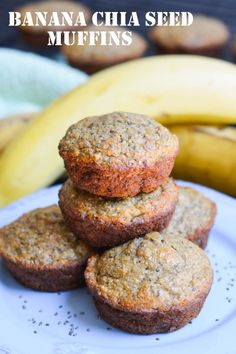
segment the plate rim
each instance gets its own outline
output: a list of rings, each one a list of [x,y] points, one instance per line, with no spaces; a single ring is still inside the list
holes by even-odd
[[[82,354],[119,353],[122,349],[124,353],[133,350],[138,353],[151,353],[155,348],[161,354],[170,354],[170,347],[177,353],[186,354],[194,354],[193,348],[196,347],[197,349],[196,353],[204,349],[199,347],[199,339],[197,335],[196,338],[191,337],[179,343],[158,344],[158,346],[152,345],[145,345],[138,348],[132,349],[132,347],[120,347],[116,348],[112,346],[106,346],[104,347],[99,345],[99,347],[93,346],[88,347],[82,344],[73,344],[69,342],[62,341],[61,343],[57,343],[59,349],[58,354],[60,354],[60,348],[66,345],[72,349],[66,353],[77,354]],[[236,320],[232,319],[232,321],[221,327],[215,328],[209,336],[209,333],[201,333],[201,341],[207,341],[207,347],[206,345],[207,352],[202,351],[203,354],[210,354],[212,353],[217,354],[217,338],[224,336],[226,344],[225,353],[230,354],[234,354],[232,347],[231,331],[233,330],[232,323],[235,324]],[[58,193],[61,183],[50,187],[44,188],[14,202],[0,209],[0,227],[4,225],[4,220],[2,223],[2,219],[14,210],[15,211],[19,209],[21,210],[21,214],[25,212],[24,208],[27,208],[28,203],[31,203],[35,200],[42,198],[50,191],[50,193]],[[177,184],[184,186],[189,186],[195,188],[201,192],[205,193],[213,199],[217,199],[221,203],[227,203],[230,209],[232,208],[236,209],[236,199],[213,189],[194,183],[180,180],[176,180]],[[48,353],[57,353],[55,347],[53,348]],[[15,350],[8,352],[13,354],[17,354],[19,353]],[[214,344],[209,343],[209,338],[212,338]],[[18,354],[30,354],[27,350],[27,352]],[[1,352],[1,343],[0,345],[0,354]],[[219,354],[223,354],[220,351]]]

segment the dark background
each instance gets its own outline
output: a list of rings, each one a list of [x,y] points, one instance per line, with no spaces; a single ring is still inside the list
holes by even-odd
[[[200,13],[214,16],[223,20],[229,27],[231,31],[231,42],[221,55],[221,57],[231,61],[234,61],[231,49],[232,39],[236,34],[236,0],[153,0],[80,0],[85,4],[93,11],[137,11],[140,19],[144,17],[144,13],[148,11],[189,11],[195,13]],[[0,0],[0,47],[7,47],[16,48],[28,51],[33,50],[41,54],[53,57],[58,50],[54,48],[36,49],[31,47],[23,41],[18,29],[13,27],[8,27],[8,11],[14,11],[18,7],[26,3],[38,2],[35,0]],[[143,34],[147,39],[147,33],[150,28],[143,26],[139,27],[135,27],[135,30]],[[150,41],[150,47],[147,54],[155,54],[156,50]]]

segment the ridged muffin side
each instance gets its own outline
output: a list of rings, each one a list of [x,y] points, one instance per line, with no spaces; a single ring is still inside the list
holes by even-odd
[[[154,191],[148,194],[142,193],[136,196],[125,199],[112,198],[108,199],[90,194],[75,187],[70,180],[66,181],[59,192],[59,205],[69,228],[79,237],[94,247],[114,247],[136,237],[142,236],[149,232],[162,230],[167,226],[175,208],[178,198],[178,188],[173,179],[169,178]]]
[[[177,137],[169,132],[169,130],[148,116],[133,113],[123,112],[114,112],[102,116],[88,117],[71,126],[59,144],[59,152],[64,161],[65,166],[70,178],[77,187],[96,195],[107,197],[118,197],[125,198],[134,196],[141,192],[150,193],[163,183],[166,178],[170,175],[178,150],[178,141]]]

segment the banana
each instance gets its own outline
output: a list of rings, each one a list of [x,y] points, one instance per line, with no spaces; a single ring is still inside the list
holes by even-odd
[[[236,197],[236,128],[232,127],[202,126],[173,126],[169,129],[178,136],[180,143],[180,151],[177,157],[173,171],[174,177],[195,182],[200,183],[229,194]]]
[[[57,146],[60,139],[71,124],[89,115],[98,115],[116,110],[130,111],[150,115],[167,125],[186,122],[195,123],[224,124],[236,122],[236,69],[235,65],[216,59],[185,55],[169,55],[139,59],[110,68],[94,75],[83,85],[51,104],[29,124],[22,134],[11,142],[0,157],[0,205],[2,206],[53,182],[63,172],[63,164],[58,155]]]
[[[31,114],[27,113],[25,114],[19,114],[7,117],[0,120],[0,153],[9,143],[9,142],[13,140],[17,135],[17,134],[25,128],[28,122],[32,120],[35,115],[35,114],[31,113]]]

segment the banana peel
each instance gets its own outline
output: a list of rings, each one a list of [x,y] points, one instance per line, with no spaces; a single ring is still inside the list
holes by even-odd
[[[0,157],[0,207],[51,183],[63,172],[63,163],[59,157],[57,149],[58,143],[70,125],[87,116],[104,114],[116,110],[120,110],[141,113],[152,116],[165,125],[181,123],[227,124],[236,122],[236,69],[235,65],[216,59],[186,55],[169,55],[165,56],[144,58],[119,65],[105,70],[91,77],[87,83],[57,100],[36,117],[20,135],[9,144]]]
[[[180,144],[180,151],[178,156],[177,156],[173,172],[174,177],[199,183],[221,191],[236,197],[236,128],[232,127],[202,126],[173,126],[169,129],[178,136]]]
[[[20,114],[14,115],[4,118],[0,120],[0,152],[2,152],[10,142],[11,141],[20,133],[35,116],[35,113],[28,113],[24,114]]]

